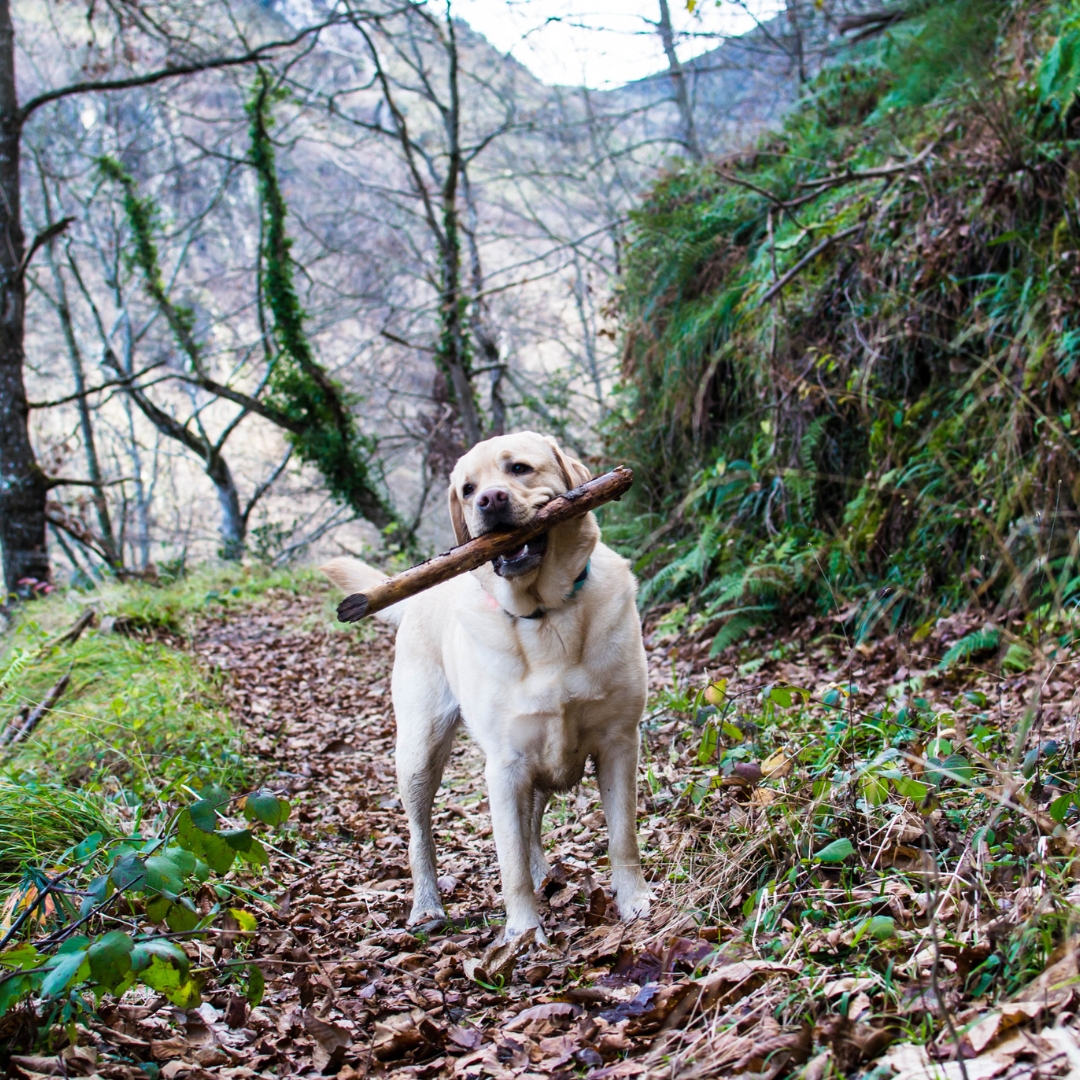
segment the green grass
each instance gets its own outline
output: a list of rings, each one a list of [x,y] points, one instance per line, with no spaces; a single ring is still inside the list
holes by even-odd
[[[166,585],[108,583],[89,592],[58,593],[18,609],[0,642],[0,722],[5,724],[24,708],[35,706],[66,673],[71,678],[66,692],[25,741],[0,751],[0,884],[28,859],[47,860],[94,831],[128,831],[188,789],[210,782],[241,790],[253,777],[244,759],[240,733],[227,714],[219,682],[178,644],[197,618],[250,603],[271,588],[301,588],[309,575],[292,572],[272,574],[255,569],[207,568]],[[51,644],[89,605],[93,606],[100,622],[73,644]],[[126,632],[103,632],[101,620],[112,616]],[[51,799],[53,812],[42,815]]]
[[[127,619],[134,627],[149,630],[165,630],[181,634],[189,630],[191,618],[217,613],[249,603],[272,589],[301,593],[312,581],[324,581],[317,571],[309,568],[272,571],[260,566],[235,566],[215,564],[197,569],[181,579],[163,585],[135,582],[106,585],[82,596],[83,602],[93,603],[113,614]]]
[[[22,783],[0,780],[0,890],[16,885],[23,877],[27,866],[43,866],[71,846],[94,832],[99,832],[105,837],[115,834],[118,827],[116,817],[107,810],[101,799],[92,794],[68,789],[58,784]]]

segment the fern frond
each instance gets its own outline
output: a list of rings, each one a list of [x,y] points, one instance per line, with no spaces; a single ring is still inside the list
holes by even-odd
[[[998,649],[1001,639],[1001,632],[997,628],[987,627],[964,636],[946,651],[939,665],[939,670],[945,670],[959,661],[966,661],[974,657]]]
[[[730,618],[715,636],[709,650],[709,656],[713,657],[731,645],[736,643],[746,636],[752,628],[766,624],[775,613],[775,607],[767,605],[741,609]]]

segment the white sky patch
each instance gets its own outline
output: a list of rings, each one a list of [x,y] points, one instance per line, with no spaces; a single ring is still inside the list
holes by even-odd
[[[653,25],[659,16],[659,0],[453,0],[452,10],[502,52],[511,54],[547,85],[583,85],[598,89],[618,86],[662,70],[667,64],[659,37]],[[700,0],[693,14],[687,11],[685,0],[669,0],[672,20],[677,34],[679,58],[684,61],[718,46],[724,37],[745,33],[754,27],[756,19],[767,20],[783,7],[783,0]]]

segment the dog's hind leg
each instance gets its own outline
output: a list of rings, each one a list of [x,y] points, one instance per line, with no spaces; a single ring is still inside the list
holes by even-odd
[[[544,852],[542,838],[543,817],[551,795],[537,788],[534,792],[534,800],[530,844],[530,863],[533,885],[535,889],[539,889],[551,871]]]
[[[460,716],[447,691],[442,701],[433,701],[430,688],[401,686],[395,680],[394,699],[397,722],[396,763],[400,795],[408,817],[410,833],[409,857],[413,886],[413,903],[409,925],[444,917],[445,913],[437,886],[436,857],[432,827],[432,805],[451,751]]]

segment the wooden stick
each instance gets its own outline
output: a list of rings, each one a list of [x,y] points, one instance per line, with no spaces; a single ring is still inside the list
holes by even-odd
[[[53,709],[68,686],[71,676],[70,670],[48,691],[44,699],[32,709],[21,711],[8,725],[0,736],[0,746],[12,746],[26,740],[43,717]]]
[[[619,500],[633,483],[633,472],[628,468],[621,466],[553,499],[541,509],[530,523],[512,531],[491,532],[451,549],[386,580],[365,593],[355,593],[345,598],[336,609],[339,621],[354,622],[440,583],[478,567],[500,555],[509,554],[562,522],[581,516],[606,502]]]

